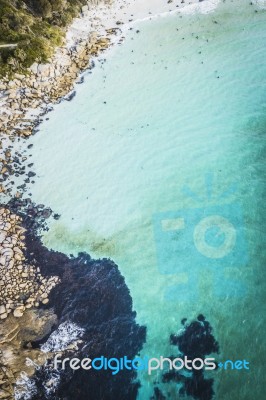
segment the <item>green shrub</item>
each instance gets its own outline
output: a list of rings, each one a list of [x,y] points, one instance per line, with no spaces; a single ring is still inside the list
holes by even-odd
[[[86,0],[0,0],[0,44],[15,43],[19,44],[16,49],[0,49],[0,75],[11,73],[16,69],[24,70],[31,65],[34,61],[45,62],[53,54],[53,48],[62,44],[64,32],[63,28],[70,24],[73,18],[78,15],[82,5],[86,4]]]

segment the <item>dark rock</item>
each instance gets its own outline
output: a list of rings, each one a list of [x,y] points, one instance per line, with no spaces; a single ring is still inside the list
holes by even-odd
[[[200,315],[198,320],[194,321],[189,324],[185,325],[185,330],[182,334],[178,335],[171,334],[170,339],[171,344],[176,345],[182,353],[190,358],[203,358],[207,355],[213,353],[219,353],[219,346],[217,342],[212,334],[212,328],[209,322],[205,320],[204,316]]]
[[[154,390],[154,394],[151,398],[150,400],[166,400],[166,398],[157,386],[156,388],[155,386]]]
[[[49,208],[45,208],[42,212],[42,216],[46,219],[48,219],[52,214],[52,210]]]
[[[76,83],[78,84],[82,84],[84,82],[84,78],[82,75]]]
[[[73,90],[73,91],[68,94],[69,95],[64,96],[64,100],[70,101],[75,97],[76,93],[77,92]]]
[[[201,313],[196,320],[188,323],[186,318],[182,319],[181,323],[185,327],[179,335],[173,334],[170,337],[170,344],[177,346],[182,359],[186,356],[191,360],[198,358],[204,359],[208,355],[219,352],[219,346],[212,333],[212,328],[210,324]],[[193,369],[188,371],[185,367],[183,374],[182,370],[178,371],[173,369],[163,374],[162,381],[165,385],[168,382],[174,382],[183,384],[178,394],[180,396],[190,396],[195,399],[200,400],[209,400],[213,399],[214,393],[213,387],[214,379],[207,379],[204,374],[204,369],[198,370]],[[170,359],[176,358],[171,355]]]

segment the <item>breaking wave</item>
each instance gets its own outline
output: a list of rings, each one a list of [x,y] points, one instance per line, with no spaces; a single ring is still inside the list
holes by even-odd
[[[60,324],[58,328],[53,332],[45,343],[41,345],[41,350],[44,352],[53,352],[65,350],[71,344],[76,340],[82,336],[84,332],[84,330],[74,323],[70,322],[71,321],[67,321],[61,324]]]

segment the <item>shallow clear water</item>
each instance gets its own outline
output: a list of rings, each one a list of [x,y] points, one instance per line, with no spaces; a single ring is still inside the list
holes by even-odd
[[[85,250],[95,257],[109,257],[117,262],[130,290],[139,323],[147,325],[147,342],[141,354],[153,357],[172,355],[174,350],[169,344],[169,334],[180,329],[181,317],[194,318],[202,312],[214,327],[214,333],[221,346],[221,358],[246,359],[251,363],[251,371],[216,371],[216,399],[237,400],[263,399],[265,379],[262,355],[265,351],[264,330],[265,284],[263,226],[265,219],[264,194],[263,190],[265,149],[263,139],[266,129],[266,11],[255,12],[248,0],[221,3],[214,13],[203,15],[173,15],[139,23],[127,35],[124,44],[111,49],[104,56],[107,62],[97,62],[91,74],[85,74],[85,84],[77,86],[77,96],[70,102],[64,102],[57,106],[32,140],[34,146],[31,159],[37,176],[31,190],[34,201],[48,205],[62,216],[59,221],[51,223],[51,229],[44,239],[47,246],[70,254]],[[213,215],[224,217],[236,234],[235,245],[219,257],[203,254],[194,228],[201,220]],[[228,235],[215,226],[199,232],[210,246],[218,250]],[[155,377],[143,373],[139,399],[149,399]],[[170,399],[179,398],[174,387]]]

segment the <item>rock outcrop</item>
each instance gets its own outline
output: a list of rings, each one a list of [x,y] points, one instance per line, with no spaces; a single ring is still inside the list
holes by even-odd
[[[88,67],[91,57],[96,56],[110,45],[110,39],[107,33],[106,37],[100,37],[96,32],[92,32],[87,40],[81,40],[74,46],[70,48],[64,47],[58,48],[55,54],[49,63],[45,64],[39,64],[35,62],[28,70],[27,75],[15,74],[13,79],[3,78],[0,84],[0,102],[1,108],[0,119],[1,133],[11,136],[18,135],[24,137],[30,136],[34,127],[36,126],[36,119],[29,117],[29,111],[42,107],[45,111],[45,105],[56,102],[72,90],[75,81],[81,71]]]
[[[11,213],[9,209],[2,207],[0,210],[0,319],[5,319],[12,312],[14,317],[18,318],[22,316],[26,309],[34,307],[38,307],[40,303],[47,304],[49,300],[48,296],[52,288],[57,284],[59,280],[56,276],[45,278],[40,274],[40,269],[32,264],[27,263],[24,255],[25,249],[25,230],[21,225],[22,219],[17,214]]]
[[[136,380],[136,370],[124,370],[110,378],[110,371],[89,371],[82,370],[74,371],[68,367],[58,373],[54,368],[53,361],[55,354],[61,353],[61,357],[77,357],[81,359],[89,356],[93,358],[102,356],[119,358],[126,356],[132,360],[140,351],[146,338],[146,329],[136,323],[136,314],[133,310],[132,298],[117,265],[109,259],[95,260],[85,253],[80,253],[76,258],[45,248],[38,233],[44,226],[43,205],[38,206],[20,199],[15,199],[3,208],[3,226],[11,234],[13,229],[19,238],[14,245],[23,247],[22,261],[14,260],[14,266],[18,261],[23,266],[33,266],[41,278],[37,279],[36,294],[40,295],[40,281],[50,283],[54,276],[58,276],[57,285],[49,294],[49,302],[40,300],[48,298],[42,296],[37,303],[33,302],[31,309],[26,308],[27,300],[23,299],[23,315],[18,318],[10,311],[9,316],[1,321],[0,330],[0,346],[2,353],[0,359],[0,399],[12,400],[16,392],[16,399],[25,399],[25,393],[31,391],[31,400],[63,398],[71,400],[84,400],[89,398],[111,400],[136,400],[139,384]],[[83,334],[80,340],[67,339],[68,331],[61,328],[68,325],[73,326]],[[62,350],[57,341],[63,340],[67,344]],[[35,274],[32,282],[36,282]],[[9,223],[14,219],[16,223]],[[59,338],[53,339],[56,334]]]

